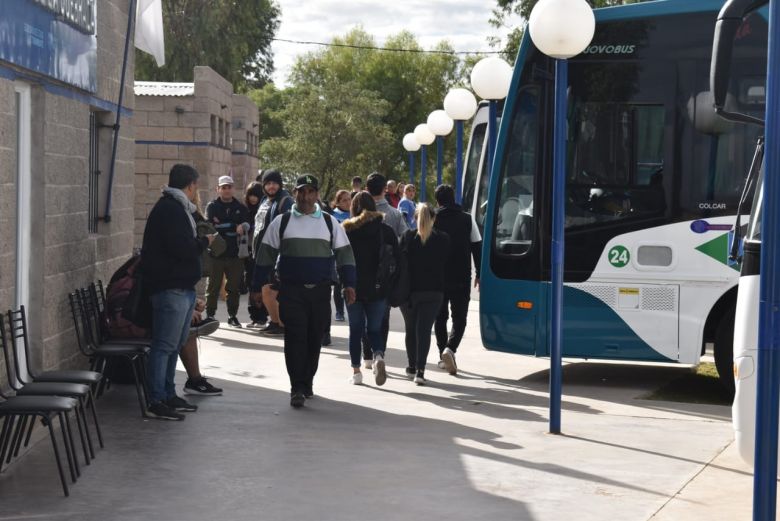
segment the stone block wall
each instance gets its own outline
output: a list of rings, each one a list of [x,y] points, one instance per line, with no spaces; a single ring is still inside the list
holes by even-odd
[[[259,109],[251,99],[243,95],[233,94],[232,124],[233,130],[232,155],[232,169],[235,182],[245,187],[256,178],[259,164],[258,153]]]
[[[111,222],[99,221],[96,233],[91,232],[88,224],[89,190],[90,114],[95,111],[88,95],[77,89],[48,89],[36,82],[26,82],[31,88],[31,207],[28,325],[34,367],[47,370],[65,367],[86,367],[87,360],[78,349],[68,302],[68,293],[98,279],[107,282],[112,274],[132,253],[134,187],[134,134],[128,118],[122,118],[112,195]],[[16,299],[17,157],[17,119],[13,80],[0,79],[0,223],[6,247],[0,255],[0,310],[13,307]],[[92,98],[104,102],[117,103],[129,0],[107,0],[100,3],[97,13],[98,53],[97,68],[98,90]],[[98,215],[105,216],[112,133],[110,127],[97,130],[99,152]],[[127,71],[124,106],[132,110],[134,100],[132,94],[133,63],[132,52]],[[99,124],[114,124],[115,113],[98,110],[95,115]]]

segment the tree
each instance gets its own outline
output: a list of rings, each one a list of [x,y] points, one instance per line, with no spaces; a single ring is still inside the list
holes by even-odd
[[[360,90],[374,93],[377,99],[385,101],[388,108],[382,115],[381,123],[387,125],[391,142],[376,159],[376,163],[366,169],[354,171],[350,174],[365,175],[375,169],[386,175],[396,177],[403,172],[406,155],[401,145],[401,140],[404,134],[413,130],[416,125],[425,121],[430,112],[441,107],[443,99],[449,89],[461,80],[460,62],[449,42],[443,41],[430,50],[437,52],[425,52],[410,32],[404,31],[388,38],[382,47],[396,51],[372,49],[378,45],[373,37],[361,28],[355,28],[342,38],[334,38],[333,43],[344,47],[333,46],[321,51],[306,54],[297,60],[290,77],[290,82],[297,87],[305,87],[320,91],[338,89],[340,85],[350,83]],[[452,161],[454,145],[448,147],[448,161]]]
[[[525,20],[528,19],[533,8],[539,0],[496,0],[498,5],[493,11],[493,15],[490,21],[491,25],[498,28],[503,27],[507,27],[506,22],[507,18],[511,15],[518,15]],[[511,63],[515,61],[523,33],[522,27],[508,27],[509,32],[506,38],[506,43],[502,50],[505,58]],[[587,0],[590,5],[595,8],[635,3],[648,0]],[[499,40],[494,38],[491,43],[495,46],[499,45]]]
[[[283,122],[283,135],[267,139],[261,144],[261,164],[282,169],[289,180],[300,174],[309,173],[318,176],[321,182],[321,192],[323,200],[328,200],[338,188],[348,186],[351,178],[356,174],[365,174],[378,169],[389,149],[393,147],[394,138],[389,126],[383,121],[391,107],[374,92],[363,89],[353,81],[338,85],[329,84],[322,88],[307,86],[292,87],[286,90],[286,102],[283,108],[272,112],[271,117]]]
[[[159,69],[151,56],[137,51],[135,72],[137,80],[168,81],[175,82],[192,81],[194,65],[208,65],[234,85],[235,90],[240,92],[252,88],[260,87],[269,81],[273,70],[273,59],[271,43],[279,24],[280,11],[274,0],[163,0],[163,16],[165,31],[166,65]]]

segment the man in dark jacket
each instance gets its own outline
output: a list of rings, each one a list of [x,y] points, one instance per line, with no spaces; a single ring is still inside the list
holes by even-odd
[[[195,305],[195,286],[201,277],[201,253],[214,241],[214,236],[197,237],[195,223],[192,215],[196,208],[194,202],[197,190],[198,173],[188,165],[177,164],[173,166],[169,174],[169,184],[163,191],[163,195],[149,214],[144,232],[142,254],[142,269],[143,283],[150,296],[153,316],[148,372],[149,388],[149,402],[148,415],[155,418],[180,421],[185,417],[177,411],[194,411],[198,408],[175,395],[174,377],[179,350],[188,338],[191,319]]]
[[[265,196],[262,200],[255,217],[254,236],[252,242],[255,255],[255,263],[259,262],[257,255],[264,235],[273,219],[290,210],[295,201],[288,191],[284,189],[282,175],[278,170],[273,169],[265,171],[262,180],[263,189]],[[251,295],[250,299],[258,305],[262,304],[268,312],[269,320],[267,325],[259,330],[262,334],[273,336],[280,336],[285,333],[279,317],[279,308],[277,297],[279,289],[278,282],[274,281],[264,281],[261,292]]]
[[[220,176],[217,189],[218,197],[209,203],[206,208],[206,220],[214,225],[220,235],[226,241],[226,249],[223,254],[212,259],[211,271],[209,275],[206,293],[206,303],[207,315],[211,317],[215,316],[223,276],[226,280],[225,288],[227,293],[228,325],[238,328],[242,327],[236,316],[239,308],[240,290],[240,284],[243,277],[244,260],[238,257],[238,239],[245,239],[250,226],[248,222],[248,209],[233,196],[234,182],[230,176]]]
[[[457,373],[455,354],[465,332],[471,287],[471,257],[477,272],[474,286],[478,286],[481,260],[482,239],[473,217],[455,203],[454,191],[451,186],[444,184],[436,187],[435,196],[439,208],[433,228],[448,233],[451,242],[450,254],[444,267],[445,283],[445,295],[434,327],[441,360],[439,366],[453,375]],[[449,310],[452,314],[452,328],[448,336],[447,325]]]

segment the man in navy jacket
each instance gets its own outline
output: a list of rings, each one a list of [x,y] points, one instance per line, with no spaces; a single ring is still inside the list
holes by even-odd
[[[215,240],[213,236],[197,237],[193,213],[196,209],[194,202],[196,196],[198,173],[191,166],[179,164],[173,166],[169,174],[169,185],[163,189],[163,194],[150,213],[144,231],[141,270],[145,289],[150,296],[152,308],[152,340],[150,347],[148,374],[150,396],[147,414],[154,418],[179,421],[184,419],[181,411],[194,411],[198,408],[175,394],[174,376],[179,351],[189,335],[190,324],[195,302],[195,286],[201,277],[201,253]]]

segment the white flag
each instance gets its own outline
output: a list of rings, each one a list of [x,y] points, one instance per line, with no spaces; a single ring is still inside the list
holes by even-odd
[[[136,11],[135,40],[135,47],[154,56],[156,62],[159,68],[165,64],[165,53],[162,8],[162,0],[138,0]]]

